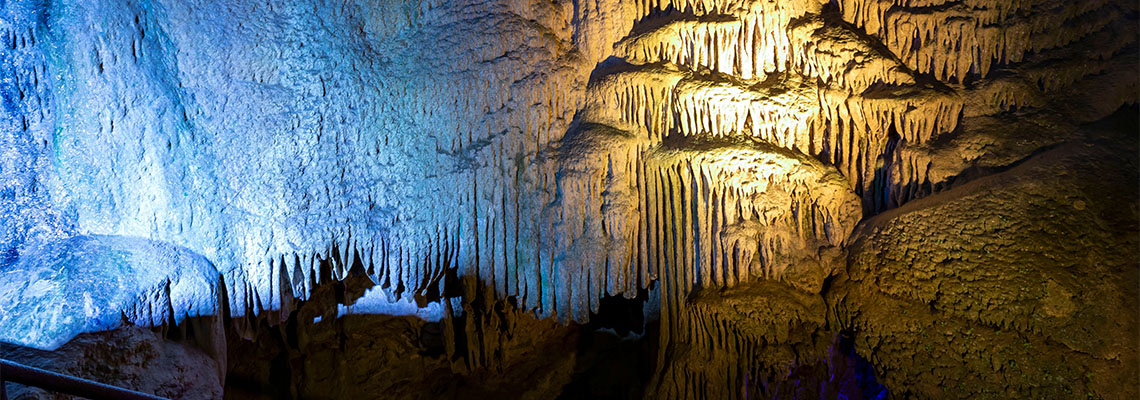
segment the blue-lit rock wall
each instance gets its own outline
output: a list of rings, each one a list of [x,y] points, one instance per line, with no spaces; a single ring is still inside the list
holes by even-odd
[[[0,265],[11,265],[20,255],[22,249],[30,244],[48,242],[68,236],[74,231],[74,218],[64,215],[52,200],[65,197],[66,193],[61,192],[53,164],[55,120],[55,104],[50,82],[52,78],[44,48],[43,38],[35,34],[46,19],[45,11],[34,2],[7,2],[0,9],[0,28],[3,32],[3,44],[0,48],[0,89],[0,223]]]
[[[225,276],[234,313],[281,308],[281,298],[307,295],[319,260],[334,258],[338,277],[359,256],[375,279],[397,295],[419,294],[439,282],[447,268],[477,276],[501,292],[526,296],[526,304],[538,309],[544,278],[517,266],[537,271],[538,218],[544,199],[523,191],[544,187],[543,173],[530,168],[540,150],[563,134],[579,104],[596,51],[573,46],[591,40],[570,27],[574,12],[548,2],[518,7],[493,3],[370,1],[353,2],[19,1],[4,3],[5,62],[17,68],[4,77],[4,133],[3,262],[7,269],[38,241],[62,240],[75,233],[137,237],[181,245],[211,261]],[[548,308],[553,308],[554,288],[547,286]],[[291,285],[279,285],[283,271]]]

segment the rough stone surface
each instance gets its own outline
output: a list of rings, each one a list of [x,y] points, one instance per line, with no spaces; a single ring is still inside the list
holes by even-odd
[[[147,326],[181,323],[187,317],[218,315],[219,274],[208,260],[193,252],[164,243],[138,238],[94,235],[90,236],[77,236],[28,249],[16,264],[10,266],[0,278],[0,309],[11,310],[0,314],[0,341],[14,343],[46,350],[55,349],[80,333],[114,329],[124,322]]]
[[[122,307],[159,330],[212,332],[186,342],[207,342],[233,396],[347,397],[580,396],[619,392],[623,398],[881,396],[867,370],[900,397],[1134,397],[1137,385],[1136,333],[1137,129],[1140,6],[1129,0],[458,0],[104,0],[0,0],[0,274],[0,320],[5,340],[41,340],[43,348],[62,343],[75,331],[108,329]],[[180,265],[123,264],[85,255],[88,246],[65,246],[89,238],[133,238],[186,256],[222,275],[179,298],[210,315],[185,319],[161,283],[192,281],[199,275]],[[117,290],[114,305],[70,318],[36,318],[60,305],[41,295],[42,278],[73,300],[100,293],[99,284],[153,276],[138,291]],[[65,279],[86,264],[114,277]],[[525,390],[509,386],[519,380],[537,382]]]
[[[343,281],[346,285],[319,285],[309,300],[298,302],[295,314],[284,324],[270,326],[264,318],[251,330],[255,335],[247,339],[231,336],[225,398],[238,399],[266,399],[289,398],[322,399],[364,398],[414,399],[450,398],[499,398],[554,399],[574,377],[579,334],[579,327],[561,325],[552,319],[538,319],[503,302],[488,308],[490,314],[470,314],[462,318],[431,322],[412,316],[370,315],[336,315],[338,298],[354,298],[367,284],[367,277],[358,274]]]
[[[856,347],[875,364],[885,385],[897,393],[928,397],[1066,397],[1131,398],[1136,397],[1137,349],[1138,247],[1137,143],[1134,136],[1118,130],[1110,134],[1073,132],[1072,137],[1083,137],[1046,150],[1002,172],[982,178],[869,219],[858,229],[846,273],[833,290],[837,319],[857,333]]]
[[[82,334],[54,351],[47,351],[4,344],[0,346],[0,358],[31,366],[172,399],[218,399],[223,397],[223,381],[217,363],[206,353],[197,348],[163,339],[160,335],[143,328],[130,326],[103,332]],[[8,395],[11,400],[68,399],[73,397],[8,382]]]

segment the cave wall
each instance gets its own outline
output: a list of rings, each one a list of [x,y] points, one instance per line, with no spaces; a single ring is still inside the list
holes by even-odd
[[[1137,5],[1126,1],[861,0],[457,1],[379,0],[333,1],[11,0],[0,3],[0,95],[0,223],[1,341],[52,349],[80,332],[112,329],[122,322],[152,326],[212,315],[231,317],[231,334],[251,339],[292,320],[320,287],[357,277],[379,297],[441,311],[447,345],[448,367],[468,372],[504,363],[501,349],[514,347],[507,310],[582,325],[602,314],[603,298],[641,300],[659,326],[655,376],[644,393],[658,398],[778,396],[778,385],[760,381],[824,359],[834,335],[854,335],[854,348],[897,393],[942,398],[947,383],[982,379],[981,394],[1026,393],[1006,366],[985,372],[977,348],[953,349],[974,327],[1002,346],[1023,342],[1027,352],[1001,356],[1020,363],[1074,362],[1077,368],[1020,371],[1033,386],[1119,397],[1135,387],[1135,318],[1102,319],[1135,308],[1137,199],[1135,178],[1135,130],[1103,120],[1128,120],[1137,100]],[[909,324],[947,322],[946,342],[918,340]],[[83,307],[98,286],[109,300]],[[987,254],[962,256],[945,241]],[[108,279],[74,279],[95,270]],[[915,352],[949,364],[935,368]],[[917,319],[897,318],[898,311],[913,309]],[[1058,182],[1048,171],[1073,171]],[[51,313],[85,318],[44,320]],[[1042,250],[1055,239],[1071,245]],[[351,305],[360,294],[335,299]]]

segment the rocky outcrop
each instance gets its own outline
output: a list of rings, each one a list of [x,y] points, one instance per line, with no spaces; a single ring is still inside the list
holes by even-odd
[[[876,216],[862,224],[850,249],[850,264],[832,290],[837,321],[856,332],[856,349],[870,358],[883,382],[895,393],[927,398],[994,396],[1130,398],[1136,396],[1137,350],[1137,281],[1137,236],[1136,141],[1118,131],[1060,145],[1030,157],[1005,171],[973,181]]]

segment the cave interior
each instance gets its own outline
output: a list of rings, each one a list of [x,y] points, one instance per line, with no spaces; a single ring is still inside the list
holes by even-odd
[[[942,399],[946,398],[1137,399],[1140,390],[1140,3],[1128,0],[0,0],[0,359],[171,399]],[[0,367],[0,391],[13,400],[71,398],[55,389],[6,381]]]

